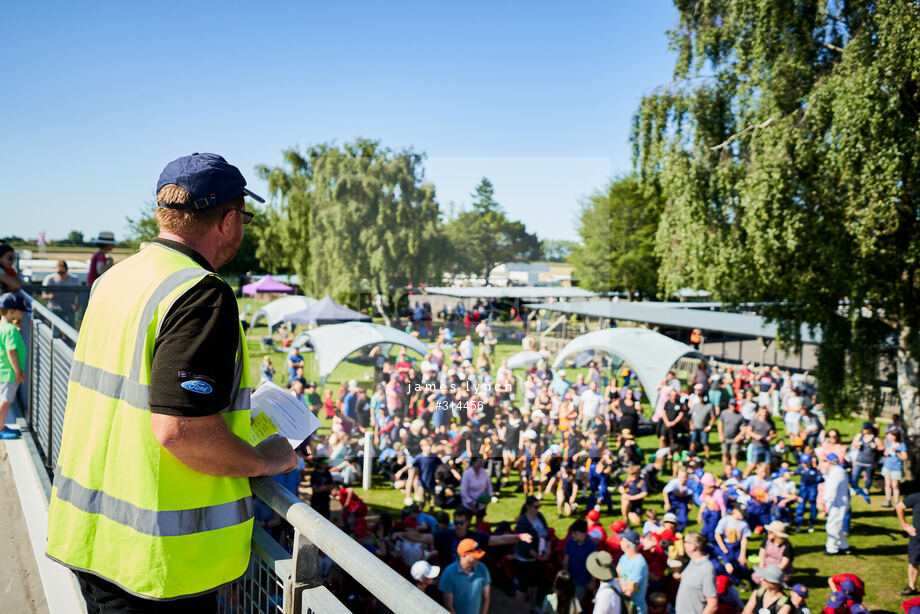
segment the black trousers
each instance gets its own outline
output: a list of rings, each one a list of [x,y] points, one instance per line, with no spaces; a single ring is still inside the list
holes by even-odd
[[[198,596],[165,601],[160,601],[145,599],[132,594],[113,584],[95,575],[83,572],[74,572],[77,576],[82,593],[87,605],[88,614],[217,614],[217,592],[212,592]]]

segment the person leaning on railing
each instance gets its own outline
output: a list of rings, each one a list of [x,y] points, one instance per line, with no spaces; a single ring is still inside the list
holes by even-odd
[[[296,466],[296,457],[288,441],[275,435],[255,446],[250,445],[250,391],[248,358],[233,290],[213,272],[231,260],[242,240],[243,226],[253,217],[245,208],[246,183],[240,171],[215,154],[195,154],[170,162],[161,175],[157,187],[159,237],[137,253],[108,270],[96,281],[74,352],[62,437],[50,502],[47,554],[76,572],[89,611],[124,612],[217,612],[216,588],[245,574],[249,561],[254,513],[248,477],[285,473]]]

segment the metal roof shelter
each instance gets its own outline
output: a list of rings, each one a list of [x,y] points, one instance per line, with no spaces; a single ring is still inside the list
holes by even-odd
[[[488,286],[460,287],[451,286],[447,287],[424,287],[424,293],[448,296],[459,298],[510,299],[572,298],[587,298],[596,296],[595,293],[576,287],[550,286]]]
[[[599,300],[558,303],[527,303],[528,309],[543,309],[592,317],[599,317],[645,323],[661,326],[715,331],[742,336],[773,339],[777,336],[778,327],[761,316],[731,313],[691,308],[666,308],[662,303],[620,302]],[[801,331],[803,343],[819,343],[820,335],[811,335],[804,325]]]
[[[561,368],[567,358],[586,350],[600,350],[617,357],[630,365],[637,376],[646,396],[655,407],[658,395],[656,388],[671,367],[683,357],[706,359],[692,347],[674,340],[666,336],[646,328],[612,328],[591,332],[575,338],[560,350],[553,363],[553,370]]]
[[[317,358],[318,372],[322,385],[340,362],[356,351],[364,347],[374,345],[388,346],[383,350],[387,352],[390,345],[402,345],[424,356],[428,353],[428,347],[416,337],[391,327],[366,322],[348,322],[340,324],[326,325],[300,333],[294,343],[294,347],[302,345],[308,339]]]

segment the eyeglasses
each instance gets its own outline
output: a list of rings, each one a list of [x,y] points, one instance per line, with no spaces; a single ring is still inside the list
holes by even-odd
[[[233,209],[231,210],[239,212],[242,218],[242,222],[244,225],[249,224],[253,220],[254,216],[254,212],[243,210],[245,209]]]

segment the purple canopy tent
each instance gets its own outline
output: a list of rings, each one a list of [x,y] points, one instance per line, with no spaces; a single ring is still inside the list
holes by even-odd
[[[254,295],[258,293],[293,293],[293,288],[277,281],[268,274],[256,282],[244,285],[242,291],[244,295]]]

